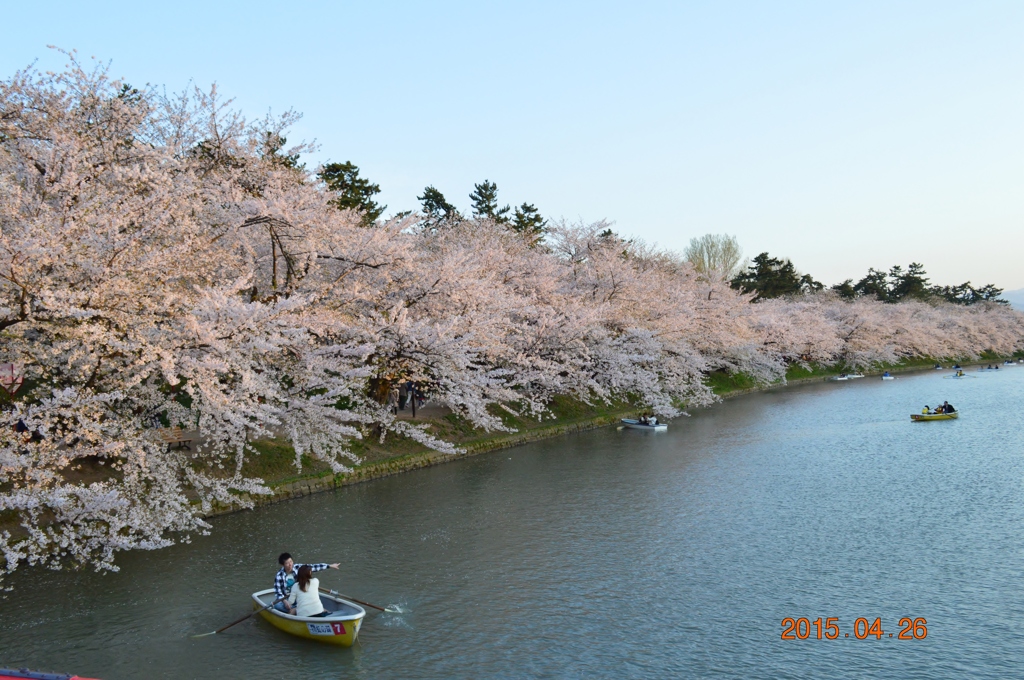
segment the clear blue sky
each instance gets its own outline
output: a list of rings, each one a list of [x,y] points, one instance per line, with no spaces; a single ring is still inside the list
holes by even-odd
[[[351,160],[381,187],[390,211],[417,208],[416,196],[430,183],[465,211],[474,181],[495,180],[504,203],[534,202],[545,216],[615,221],[618,232],[681,250],[692,236],[713,232],[734,233],[750,257],[766,249],[827,283],[861,276],[868,268],[922,261],[936,283],[991,282],[1008,289],[1024,288],[1024,4],[1020,2],[590,2],[445,3],[343,2],[11,3],[3,10],[0,73],[5,78],[35,59],[48,70],[64,64],[47,43],[113,62],[113,72],[135,84],[158,83],[173,89],[215,83],[252,117],[293,107],[306,115],[292,137],[318,140],[322,151],[307,162]]]

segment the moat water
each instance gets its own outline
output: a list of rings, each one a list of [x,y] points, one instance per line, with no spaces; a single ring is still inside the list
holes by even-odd
[[[109,680],[153,678],[476,678],[490,677],[1003,678],[1020,674],[1024,640],[1024,367],[1010,367],[962,380],[943,379],[950,371],[789,387],[734,399],[674,421],[665,434],[607,428],[523,446],[214,520],[213,535],[163,551],[123,555],[117,573],[18,571],[0,608],[0,666],[67,672]],[[357,645],[348,650],[293,638],[255,617],[217,636],[193,639],[248,612],[250,592],[272,586],[277,554],[285,549],[301,560],[341,562],[341,570],[321,573],[321,584],[373,603],[401,605],[405,614],[368,613]],[[813,624],[808,639],[781,640],[784,618],[837,619],[838,639],[818,639]],[[911,423],[908,414],[947,399],[961,411],[957,421]],[[918,639],[899,640],[902,618],[925,619]],[[862,638],[861,616],[870,624],[880,618],[882,635]]]

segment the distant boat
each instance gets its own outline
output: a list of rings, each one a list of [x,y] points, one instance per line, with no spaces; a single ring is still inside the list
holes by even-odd
[[[882,381],[883,380],[895,380],[896,378],[895,376],[889,375],[885,375],[881,376]]]
[[[847,374],[843,373],[838,376],[831,378],[831,380],[836,381],[845,381],[855,379],[862,378],[865,376],[862,374],[857,374],[855,373],[851,374]]]
[[[958,412],[954,412],[950,413],[920,414],[911,414],[911,420],[916,422],[921,421],[944,420],[958,419]]]
[[[655,425],[645,424],[635,419],[620,419],[624,426],[628,428],[660,432],[667,431],[667,424],[659,423]]]

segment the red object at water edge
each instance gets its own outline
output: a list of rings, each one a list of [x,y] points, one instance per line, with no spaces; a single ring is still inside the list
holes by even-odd
[[[85,678],[77,675],[46,673],[31,671],[23,668],[18,670],[6,669],[0,669],[0,680],[24,680],[28,679],[35,680],[98,680],[91,678]]]

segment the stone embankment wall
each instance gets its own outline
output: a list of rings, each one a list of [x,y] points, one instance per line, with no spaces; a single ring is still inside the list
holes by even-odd
[[[465,453],[453,456],[431,451],[403,456],[362,465],[349,474],[329,475],[304,478],[274,486],[273,495],[252,497],[255,506],[262,506],[385,477],[422,468],[454,461],[469,456],[512,447],[531,442],[603,427],[616,423],[634,411],[623,412],[565,423],[553,423],[548,426],[515,433],[501,435],[462,444]],[[210,517],[240,511],[235,507],[220,507],[204,515]]]

